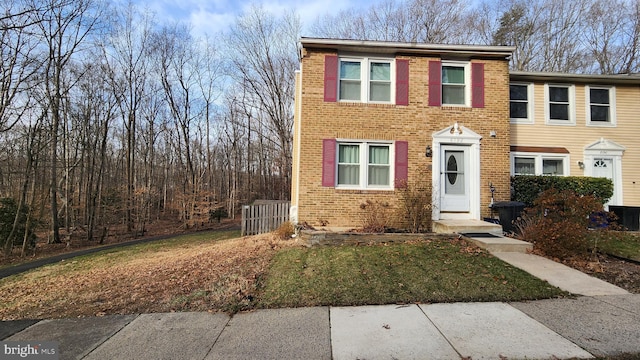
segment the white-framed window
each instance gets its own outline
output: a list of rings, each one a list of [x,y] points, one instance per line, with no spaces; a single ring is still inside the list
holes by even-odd
[[[530,124],[534,123],[533,104],[534,100],[534,88],[533,83],[510,83],[510,123],[521,123]]]
[[[367,142],[344,140],[337,140],[337,188],[366,189],[393,189],[393,147],[391,142],[365,141]]]
[[[395,79],[395,63],[393,59],[373,58],[366,57],[362,58],[354,57],[341,57],[339,63],[339,101],[346,101],[382,103],[391,103],[394,98],[394,88],[392,85]]]
[[[605,86],[585,86],[586,116],[587,125],[592,126],[616,126],[615,98],[615,87]]]
[[[545,104],[546,120],[547,124],[562,125],[575,125],[575,85],[559,84],[545,84]]]
[[[564,154],[513,152],[511,155],[511,175],[539,175],[562,176],[569,176],[569,154]]]
[[[471,78],[470,63],[467,62],[442,61],[442,105],[447,105],[470,106],[471,92]]]

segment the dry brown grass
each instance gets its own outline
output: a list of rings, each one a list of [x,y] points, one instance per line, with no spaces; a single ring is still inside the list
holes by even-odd
[[[126,314],[147,312],[194,311],[236,311],[249,305],[255,296],[256,282],[267,270],[270,260],[279,248],[293,246],[294,242],[278,240],[271,234],[257,236],[161,249],[145,252],[143,256],[124,256],[120,253],[113,253],[76,260],[50,266],[0,281],[0,319],[5,320],[32,318],[53,318],[76,317],[111,314]]]

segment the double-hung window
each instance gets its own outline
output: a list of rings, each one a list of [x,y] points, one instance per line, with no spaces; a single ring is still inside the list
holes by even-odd
[[[392,168],[391,164],[392,154],[392,143],[364,142],[345,142],[338,142],[337,161],[337,187],[349,188],[384,189],[389,189],[393,187],[392,178]]]
[[[510,119],[511,123],[534,123],[533,108],[533,83],[510,83]]]
[[[587,103],[586,116],[587,124],[591,126],[615,126],[615,88],[602,86],[586,86],[585,89],[586,105]]]
[[[547,123],[551,124],[566,125],[575,125],[575,94],[573,85],[549,84],[545,84],[546,115]]]
[[[469,63],[463,62],[448,62],[442,61],[442,105],[456,105],[469,106],[470,94],[470,76]]]
[[[569,155],[530,153],[512,153],[511,156],[512,162],[511,167],[513,175],[538,175],[561,176],[568,175]]]
[[[392,60],[386,59],[362,58],[340,58],[339,69],[339,99],[343,101],[366,102],[391,103],[393,98],[393,88],[394,64]]]

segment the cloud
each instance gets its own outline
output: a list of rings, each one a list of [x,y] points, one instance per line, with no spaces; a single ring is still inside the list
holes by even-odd
[[[197,10],[199,11],[192,11],[189,16],[188,20],[192,28],[192,33],[195,37],[212,36],[228,29],[234,22],[237,14],[233,12],[213,12],[202,9]]]
[[[327,14],[334,14],[342,10],[354,7],[362,7],[369,6],[371,2],[364,0],[310,0],[306,1],[292,0],[239,1],[229,0],[185,0],[181,1],[169,0],[156,0],[146,1],[138,0],[140,6],[155,11],[158,20],[162,22],[177,21],[190,23],[193,35],[197,37],[207,35],[212,36],[228,29],[234,22],[237,17],[254,5],[261,5],[264,10],[276,15],[281,15],[294,10],[299,15],[304,28],[308,27],[320,16]]]

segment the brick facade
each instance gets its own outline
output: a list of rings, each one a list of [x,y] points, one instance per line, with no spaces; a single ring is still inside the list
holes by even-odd
[[[505,58],[487,57],[466,58],[472,63],[484,62],[484,108],[449,106],[428,106],[428,78],[429,61],[441,59],[435,54],[414,54],[408,51],[398,52],[394,58],[409,60],[409,99],[408,106],[346,102],[324,102],[324,67],[325,55],[339,55],[338,50],[308,46],[303,49],[297,103],[297,112],[294,147],[294,169],[296,173],[292,202],[297,208],[298,223],[304,222],[316,226],[324,224],[335,227],[356,227],[361,225],[362,213],[359,205],[367,200],[388,202],[394,207],[397,203],[397,190],[344,190],[322,186],[322,172],[323,140],[332,138],[345,139],[408,141],[408,182],[421,182],[428,187],[432,180],[432,158],[425,157],[425,148],[433,142],[432,134],[456,123],[469,129],[482,136],[480,143],[480,214],[488,217],[491,195],[488,184],[493,183],[495,201],[510,200],[510,178],[509,147],[510,143],[509,104],[509,81],[508,62]],[[495,131],[495,138],[489,135]]]

